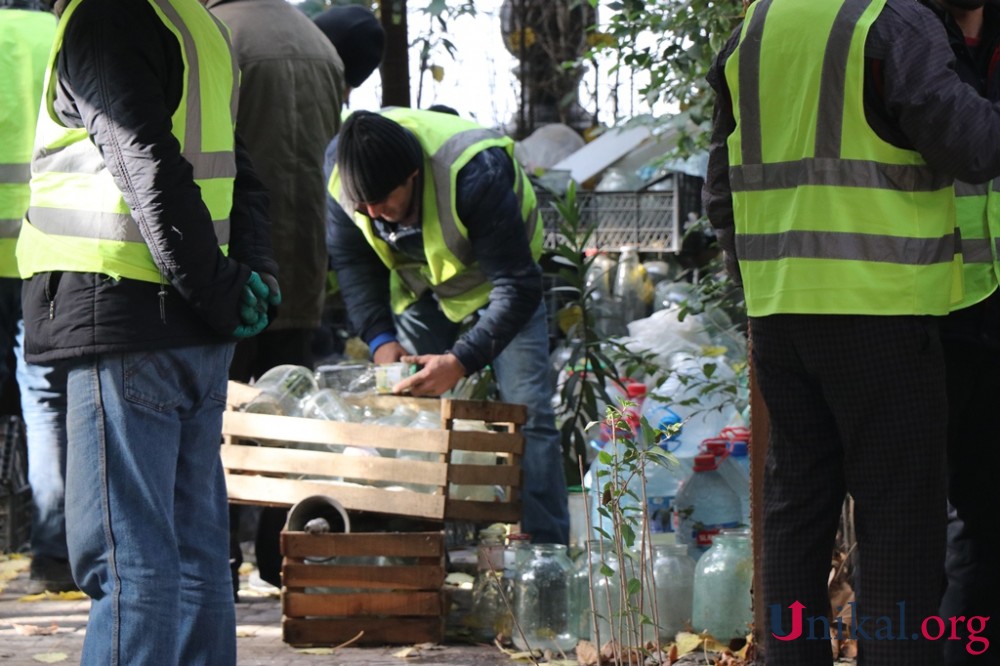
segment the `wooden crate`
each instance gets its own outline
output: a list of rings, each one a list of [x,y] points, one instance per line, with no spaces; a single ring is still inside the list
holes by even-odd
[[[347,641],[362,644],[407,644],[439,642],[443,639],[445,616],[442,586],[445,578],[444,532],[321,534],[284,531],[280,537],[283,556],[282,629],[284,642],[293,645],[338,645]]]
[[[520,520],[521,457],[525,441],[520,430],[527,417],[525,406],[494,402],[385,396],[370,398],[376,405],[390,408],[403,404],[418,410],[441,411],[441,429],[424,429],[246,413],[236,410],[256,395],[256,389],[231,381],[229,388],[229,408],[224,415],[222,455],[229,497],[232,502],[287,507],[310,495],[330,495],[346,509],[391,514],[423,519],[477,522],[516,522]],[[337,453],[296,448],[295,443],[350,445],[431,453],[437,457],[433,462],[381,457],[358,457]],[[478,501],[448,497],[448,483],[469,486],[504,487],[504,501]],[[457,464],[455,451],[493,452],[495,464]],[[456,420],[481,421],[495,430],[490,432],[454,430]],[[387,488],[401,485],[419,484],[434,490],[430,493]],[[353,483],[337,483],[339,478]]]

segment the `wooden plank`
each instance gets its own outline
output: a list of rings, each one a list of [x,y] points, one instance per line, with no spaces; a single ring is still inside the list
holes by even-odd
[[[524,436],[519,433],[493,433],[477,431],[450,431],[450,450],[461,450],[504,453],[522,455],[524,448]]]
[[[328,452],[265,446],[225,445],[220,449],[225,469],[263,473],[339,477],[349,480],[382,481],[394,484],[408,484],[415,483],[433,486],[443,486],[447,482],[448,470],[447,463],[404,460],[374,456],[353,456]]]
[[[410,592],[375,592],[371,591],[347,594],[310,594],[285,591],[282,595],[282,611],[286,617],[349,617],[353,618],[373,616],[426,616],[439,617],[443,611],[443,602],[441,590],[429,592],[422,591]]]
[[[442,418],[447,421],[457,419],[483,421],[487,423],[510,423],[523,426],[527,419],[527,407],[523,405],[488,401],[444,399],[442,403]]]
[[[318,534],[283,531],[281,535],[281,552],[288,558],[351,556],[422,557],[443,557],[445,552],[443,532],[384,533]]]
[[[490,523],[495,522],[514,523],[521,520],[521,511],[520,502],[490,502],[467,500],[459,500],[449,499],[445,512],[445,519],[472,522]]]
[[[392,491],[380,488],[239,474],[226,472],[226,481],[229,499],[238,503],[247,503],[271,506],[290,506],[311,495],[325,495],[335,498],[345,509],[352,510],[394,514],[419,518],[440,519],[444,517],[445,496],[437,494],[419,493],[407,490]]]
[[[294,417],[228,411],[223,414],[223,434],[243,439],[287,441],[375,447],[439,453],[447,453],[450,432],[442,430],[397,427],[372,424],[338,422]]]
[[[282,634],[284,642],[294,646],[334,646],[355,638],[361,632],[361,637],[353,644],[366,645],[439,643],[444,639],[444,618],[328,619],[309,619],[282,618]]]
[[[447,476],[450,483],[465,485],[510,486],[519,486],[521,482],[521,470],[519,465],[480,465],[452,464],[447,467]]]
[[[306,564],[286,561],[281,570],[283,584],[287,588],[300,588],[318,586],[375,589],[438,590],[443,585],[445,577],[444,567],[439,565],[408,565],[388,566],[336,565],[336,558],[329,564]]]

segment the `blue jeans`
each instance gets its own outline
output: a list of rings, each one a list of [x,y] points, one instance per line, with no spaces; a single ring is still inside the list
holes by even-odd
[[[523,476],[522,501],[522,530],[532,535],[533,543],[552,543],[567,544],[569,531],[567,493],[560,439],[551,402],[554,388],[549,367],[546,309],[543,302],[528,322],[492,364],[501,400],[510,403],[527,405],[528,411],[527,422],[524,427],[525,449],[522,461]],[[458,335],[459,326],[445,318],[432,298],[425,297],[415,303],[395,319],[400,344],[417,354],[443,353],[449,349]]]
[[[92,599],[81,664],[85,666],[151,665],[160,666],[228,666],[236,663],[235,616],[228,560],[228,516],[226,491],[219,453],[228,368],[234,348],[229,345],[213,345],[89,357],[70,366],[68,381],[68,466],[66,514],[70,560],[75,581]]]
[[[24,327],[22,321],[18,323],[17,343],[14,350],[17,360],[16,376],[20,392],[22,413],[26,429],[29,481],[32,492],[33,509],[31,531],[31,551],[33,556],[67,560],[65,514],[65,490],[67,445],[66,422],[66,388],[68,368],[66,362],[57,362],[45,365],[26,363],[23,354]]]

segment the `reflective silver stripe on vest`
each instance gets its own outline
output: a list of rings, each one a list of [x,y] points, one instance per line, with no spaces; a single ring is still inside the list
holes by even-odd
[[[790,189],[802,186],[815,185],[884,189],[910,192],[935,191],[951,186],[953,179],[922,166],[910,165],[886,164],[863,160],[844,160],[836,158],[806,158],[797,161],[762,164],[747,164],[730,167],[731,188],[734,192]]]
[[[816,131],[815,154],[816,158],[838,158],[841,152],[843,113],[847,66],[854,27],[872,0],[847,0],[841,7],[833,23],[825,52],[820,82],[820,91],[816,126],[823,131]]]
[[[59,171],[64,172],[95,175],[103,171],[105,165],[99,152],[95,151],[89,141],[76,143],[66,147],[49,150],[43,149],[37,152],[34,161],[36,171],[40,173],[51,173],[56,171],[52,167],[58,156]],[[201,153],[184,150],[183,156],[191,163],[194,179],[235,178],[236,168],[232,153],[224,152]]]
[[[194,179],[235,178],[237,171],[233,152],[192,153],[185,151],[184,156],[193,166]]]
[[[235,55],[231,57],[232,71],[232,75],[234,84],[230,98],[230,103],[231,117],[236,120],[238,111],[238,94],[240,82],[240,71],[237,59]],[[234,51],[231,39],[230,31],[224,22],[209,11],[209,15],[216,24],[230,48],[231,52]]]
[[[988,196],[990,189],[991,183],[989,182],[978,184],[972,184],[956,180],[954,184],[956,197]]]
[[[444,243],[451,253],[464,265],[470,265],[475,261],[470,243],[460,232],[452,210],[453,194],[451,180],[451,168],[464,151],[478,142],[499,137],[496,132],[483,128],[478,128],[460,132],[447,139],[431,158],[439,219]]]
[[[515,172],[515,183],[514,187],[515,195],[517,199],[518,211],[523,215],[525,193],[527,178],[520,164],[516,158],[512,157],[511,160],[514,166]],[[540,215],[536,199],[536,204],[530,212],[525,220],[527,237],[530,243],[534,236],[535,232],[540,220]]]
[[[193,36],[180,15],[167,0],[153,0],[160,9],[176,28],[180,36],[188,70],[188,107],[185,117],[184,153],[186,158],[188,153],[200,153],[202,132],[201,122],[200,75],[198,54]],[[198,112],[192,113],[193,108]]]
[[[27,184],[30,178],[30,164],[26,163],[22,164],[0,164],[0,184]]]
[[[956,233],[936,238],[910,238],[884,235],[820,231],[796,231],[771,234],[740,234],[736,235],[737,255],[741,261],[771,261],[790,258],[847,260],[912,265],[928,265],[952,262],[956,249]]]
[[[738,65],[739,101],[741,133],[741,163],[746,164],[759,164],[763,161],[762,154],[762,139],[759,90],[759,69],[762,43],[761,38],[766,15],[771,5],[771,0],[759,0],[739,46],[740,53]]]
[[[0,219],[0,238],[15,238],[19,235],[22,219]]]
[[[29,208],[27,218],[32,225],[44,233],[68,237],[93,238],[103,240],[141,243],[145,242],[134,219],[127,214],[60,209],[33,206]],[[228,244],[230,233],[229,219],[214,221],[215,232],[220,245]]]
[[[992,242],[987,239],[977,239],[963,238],[961,246],[963,262],[967,264],[976,263],[984,263],[989,264],[993,263],[993,256],[991,248]]]
[[[486,276],[477,268],[469,269],[437,285],[432,285],[423,277],[418,268],[411,266],[402,266],[395,269],[404,283],[418,299],[429,287],[440,299],[456,298],[487,282]]]
[[[741,135],[741,164],[730,167],[732,191],[739,192],[787,189],[809,185],[855,187],[913,192],[938,190],[951,186],[952,180],[922,165],[901,165],[862,160],[841,160],[842,120],[845,103],[844,91],[853,29],[872,0],[845,0],[835,19],[826,48],[820,82],[816,130],[815,157],[788,162],[763,164],[759,80],[764,21],[772,0],[759,0],[739,46],[739,100]]]

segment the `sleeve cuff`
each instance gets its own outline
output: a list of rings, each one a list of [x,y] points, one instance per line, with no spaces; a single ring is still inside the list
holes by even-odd
[[[388,342],[392,342],[398,340],[394,332],[385,332],[378,335],[368,343],[370,354],[373,356],[377,348]]]

